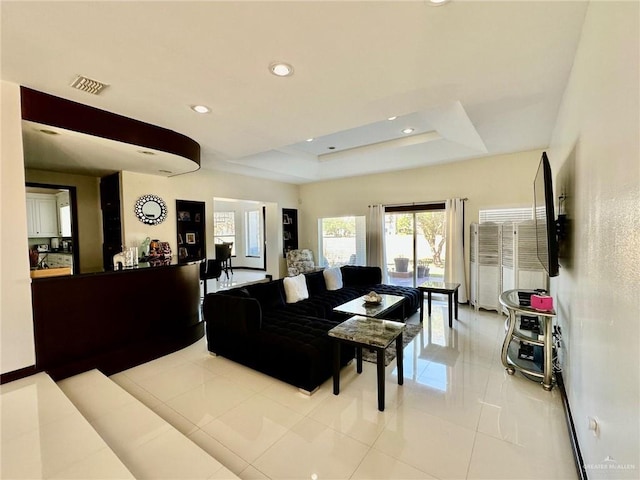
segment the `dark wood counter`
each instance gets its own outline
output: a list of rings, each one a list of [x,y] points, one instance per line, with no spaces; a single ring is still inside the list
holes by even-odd
[[[193,343],[204,336],[204,324],[200,318],[199,263],[173,264],[164,266],[141,265],[136,268],[36,279],[32,279],[32,296],[37,370],[47,372],[57,380],[95,368],[109,375],[173,352]]]

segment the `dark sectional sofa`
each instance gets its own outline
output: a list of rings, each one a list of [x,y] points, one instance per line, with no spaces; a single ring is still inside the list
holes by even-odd
[[[405,298],[403,307],[391,312],[387,318],[402,320],[417,311],[420,299],[419,291],[414,288],[381,284],[381,269],[376,267],[341,266],[343,288],[336,290],[327,290],[322,271],[304,274],[310,298],[291,304],[286,304],[283,279],[264,283],[258,283],[206,295],[203,307],[208,347],[209,351],[240,363],[296,386],[307,392],[312,392],[332,375],[332,341],[326,332],[350,316],[334,312],[332,308],[374,290],[379,293],[400,295]],[[341,348],[342,364],[346,365],[354,356],[353,348]]]

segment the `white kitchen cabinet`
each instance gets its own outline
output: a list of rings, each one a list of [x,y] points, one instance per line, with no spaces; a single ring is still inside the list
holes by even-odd
[[[39,194],[29,193],[27,196],[27,212],[28,236],[32,238],[57,237],[59,234],[57,208],[57,204],[55,195]]]
[[[73,258],[71,254],[65,253],[56,253],[52,252],[47,254],[45,261],[50,268],[69,267],[73,268]]]
[[[58,236],[63,237],[71,237],[72,233],[71,228],[71,208],[69,191],[62,191],[56,195],[59,222]]]

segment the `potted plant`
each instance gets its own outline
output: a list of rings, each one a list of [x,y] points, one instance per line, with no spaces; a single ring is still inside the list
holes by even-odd
[[[428,276],[430,271],[430,270],[427,259],[419,259],[417,263],[417,274],[418,278],[423,278]]]
[[[409,258],[408,258],[401,255],[395,258],[394,259],[395,267],[395,271],[398,272],[408,272]]]

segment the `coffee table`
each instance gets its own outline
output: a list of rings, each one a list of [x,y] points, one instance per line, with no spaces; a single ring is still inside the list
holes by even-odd
[[[328,331],[328,335],[334,339],[333,380],[333,394],[338,396],[340,389],[340,343],[346,343],[356,347],[357,373],[362,373],[362,347],[368,348],[376,351],[377,361],[378,411],[384,411],[385,405],[385,373],[384,354],[387,347],[395,340],[396,344],[396,351],[398,384],[403,386],[403,369],[402,334],[405,327],[403,323],[387,320],[378,319],[362,316],[354,316]]]
[[[431,316],[431,307],[432,293],[439,293],[446,294],[448,298],[449,327],[452,328],[453,310],[452,302],[455,306],[455,318],[458,319],[458,290],[461,284],[457,283],[451,283],[431,281],[427,281],[417,286],[421,293],[420,306],[420,323],[423,319],[424,292],[428,293],[428,315]]]
[[[364,295],[358,298],[337,306],[333,310],[337,312],[374,318],[382,318],[385,314],[399,306],[402,302],[402,319],[404,320],[405,316],[404,307],[404,297],[400,296],[385,294],[381,294],[382,300],[379,304],[371,304],[364,301]]]

